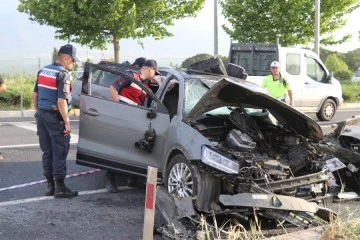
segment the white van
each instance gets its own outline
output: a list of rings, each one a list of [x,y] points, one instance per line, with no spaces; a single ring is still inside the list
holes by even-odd
[[[360,68],[357,69],[359,70],[357,70],[352,78],[352,82],[360,82]]]
[[[339,81],[334,78],[331,71],[330,73],[317,54],[309,50],[303,49],[282,47],[274,44],[231,43],[229,61],[243,67],[249,75],[247,79],[261,86],[263,80],[265,76],[271,74],[270,67],[271,62],[276,60],[280,62],[280,72],[288,78],[293,94],[295,108],[303,112],[316,112],[319,120],[326,121],[330,120],[335,114],[337,108],[343,103],[342,90]]]

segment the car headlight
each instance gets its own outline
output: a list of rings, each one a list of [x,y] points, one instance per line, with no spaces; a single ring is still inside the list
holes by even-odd
[[[201,160],[204,164],[208,165],[225,172],[227,173],[234,174],[238,174],[239,170],[239,163],[227,158],[216,152],[205,146],[203,146],[202,149],[202,153]]]

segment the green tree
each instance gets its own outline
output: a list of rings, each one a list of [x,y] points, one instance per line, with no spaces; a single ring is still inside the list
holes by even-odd
[[[354,72],[355,71],[360,67],[360,48],[358,49],[356,49],[345,54],[344,55],[343,59],[349,67],[350,70]]]
[[[335,54],[330,54],[327,58],[325,62],[325,64],[330,71],[333,71],[335,78],[339,79],[340,80],[350,80],[352,76],[352,71],[350,71],[346,63]]]
[[[182,68],[186,68],[190,66],[192,64],[199,61],[206,60],[213,57],[213,55],[206,53],[200,53],[202,54],[197,54],[184,60],[181,65]]]
[[[224,30],[229,34],[231,38],[240,42],[261,43],[274,43],[278,35],[280,38],[280,44],[284,46],[290,46],[298,44],[306,44],[313,41],[314,31],[314,0],[298,0],[294,1],[274,0],[224,0],[220,2],[223,14],[232,27],[223,25]],[[360,0],[343,0],[339,1],[327,0],[321,0],[320,32],[322,37],[321,44],[328,45],[345,42],[352,35],[347,35],[338,40],[334,39],[333,32],[346,24],[345,15],[351,12],[360,6]]]
[[[52,63],[55,63],[58,55],[58,50],[55,46],[53,49],[52,56]]]
[[[320,59],[324,62],[325,62],[329,55],[332,54],[336,54],[336,52],[326,49],[321,47],[320,50]]]
[[[56,38],[89,46],[91,48],[106,49],[106,43],[113,43],[114,49],[114,56],[115,62],[119,62],[120,39],[124,39],[131,38],[139,40],[148,36],[160,39],[172,35],[165,27],[173,25],[174,20],[183,18],[193,16],[204,6],[204,0],[109,0],[105,1],[73,0],[19,0],[18,11],[23,12],[30,15],[29,20],[37,22],[42,25],[48,25],[56,28]]]
[[[210,58],[213,58],[213,55],[206,53],[200,53],[202,54],[197,54],[184,60],[181,65],[182,68],[186,68],[190,66],[192,64],[199,61],[206,60]],[[225,66],[226,66],[228,62],[229,62],[228,57],[224,56],[220,56]]]

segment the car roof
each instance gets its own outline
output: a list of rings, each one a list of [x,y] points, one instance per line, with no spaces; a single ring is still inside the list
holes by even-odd
[[[254,91],[263,92],[263,89],[257,85],[251,82],[241,79],[229,76],[222,75],[211,73],[201,71],[185,69],[176,69],[168,67],[160,67],[159,70],[162,74],[171,74],[175,76],[179,81],[181,76],[185,82],[190,79],[198,78],[198,79],[210,81],[217,82],[223,79],[229,79],[238,83],[242,85],[243,87],[250,88]],[[121,71],[125,71],[130,69],[135,71],[141,68],[130,65],[104,61],[101,61],[97,64],[99,65],[111,68],[115,70]]]

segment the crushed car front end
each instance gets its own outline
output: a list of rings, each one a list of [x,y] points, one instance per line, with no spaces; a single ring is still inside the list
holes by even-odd
[[[203,76],[203,78],[194,78],[187,81],[185,85],[184,114],[183,125],[179,132],[178,138],[181,146],[192,145],[190,153],[186,146],[182,148],[185,153],[183,158],[179,157],[168,165],[165,176],[165,187],[172,196],[192,197],[195,209],[204,214],[235,214],[245,219],[254,214],[253,210],[257,209],[261,216],[276,219],[280,218],[299,226],[307,227],[317,222],[312,214],[316,215],[326,221],[330,221],[331,210],[319,207],[315,203],[333,196],[331,189],[337,183],[332,180],[335,172],[346,167],[341,158],[324,147],[323,133],[320,127],[315,121],[287,105],[265,94],[262,89],[248,83],[219,76]],[[185,195],[178,194],[185,189],[192,189]],[[171,166],[177,166],[176,171]],[[190,163],[186,164],[186,158]]]

